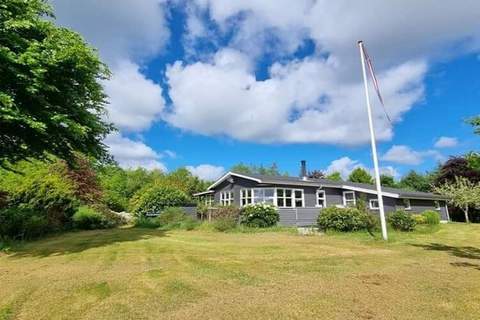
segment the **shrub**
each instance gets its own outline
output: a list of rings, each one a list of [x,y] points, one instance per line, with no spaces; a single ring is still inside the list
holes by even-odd
[[[33,239],[44,235],[51,231],[51,229],[45,216],[28,208],[11,207],[9,208],[0,210],[0,238],[4,239],[19,240]]]
[[[223,232],[234,229],[237,225],[237,221],[234,219],[230,217],[223,217],[215,220],[214,221],[212,224],[214,229],[217,231]]]
[[[257,227],[262,228],[274,226],[279,220],[279,214],[277,210],[273,205],[267,204],[254,204],[245,206],[241,212],[241,223],[247,226],[252,227]]]
[[[328,230],[332,230],[346,232],[364,230],[368,228],[373,230],[377,222],[373,216],[361,212],[356,208],[345,208],[329,207],[322,210],[317,220],[318,224],[321,229]]]
[[[397,210],[397,211],[390,215],[388,219],[391,225],[395,230],[406,231],[412,231],[415,229],[416,223],[415,219],[411,216],[413,215],[408,214],[403,210]]]
[[[195,229],[199,224],[199,222],[195,219],[191,217],[187,216],[185,220],[181,222],[180,227],[180,229],[183,229],[189,231]]]
[[[132,210],[137,215],[143,215],[160,214],[164,208],[182,206],[190,203],[189,197],[183,192],[175,188],[157,185],[153,185],[138,191],[132,200]]]
[[[79,207],[77,211],[73,217],[73,224],[75,228],[84,230],[103,229],[112,228],[126,223],[126,219],[112,212],[107,208],[102,206],[96,205],[91,206],[83,206]]]
[[[212,219],[229,218],[233,219],[237,221],[241,213],[241,211],[238,207],[232,206],[220,206],[218,207],[209,209],[210,214]],[[207,216],[208,218],[208,214],[207,212]]]
[[[423,215],[419,214],[412,214],[412,216],[414,219],[417,225],[423,224],[427,224],[426,219]]]
[[[153,217],[139,216],[137,217],[136,217],[134,221],[134,225],[135,227],[144,228],[155,229],[160,227],[161,225],[159,221],[158,222],[158,217]]]
[[[440,214],[436,211],[431,210],[427,210],[422,213],[422,215],[425,219],[425,223],[431,225],[436,225],[440,223]]]
[[[171,229],[180,227],[181,223],[186,220],[188,216],[186,214],[184,210],[180,208],[171,207],[163,210],[159,216],[158,215],[158,220],[161,226],[167,228],[167,229]]]

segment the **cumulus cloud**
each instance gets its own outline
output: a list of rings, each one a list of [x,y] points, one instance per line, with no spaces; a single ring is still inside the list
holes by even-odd
[[[119,133],[115,133],[107,136],[104,142],[108,147],[110,152],[121,167],[126,168],[135,168],[142,167],[150,170],[157,169],[166,172],[167,170],[166,166],[160,161],[161,155],[145,144],[143,142],[134,140],[124,137]]]
[[[202,165],[194,166],[188,166],[186,167],[188,171],[189,171],[195,176],[203,180],[208,181],[213,181],[217,179],[223,174],[225,173],[225,168],[221,166],[216,166],[208,164],[200,164]]]
[[[338,77],[336,64],[328,59],[312,58],[280,64],[276,63],[270,68],[270,78],[263,81],[256,80],[248,55],[232,49],[220,50],[209,62],[199,62],[188,65],[177,62],[167,70],[167,77],[170,88],[169,94],[173,104],[171,111],[163,117],[174,126],[206,135],[226,135],[240,140],[264,143],[280,142],[295,143],[313,142],[352,145],[356,145],[368,141],[369,137],[361,82],[357,81],[346,83]],[[389,113],[393,121],[399,121],[403,113],[410,109],[413,103],[419,100],[424,95],[422,82],[426,69],[425,62],[417,61],[400,65],[379,74],[383,87],[383,94],[389,102]],[[381,140],[387,140],[392,137],[393,131],[381,109],[377,107],[374,112],[377,136]]]
[[[444,161],[444,156],[437,151],[433,150],[420,151],[416,151],[407,146],[403,145],[393,145],[381,158],[382,160],[400,164],[411,165],[418,165],[422,163],[427,158],[431,157],[438,161]]]
[[[437,148],[445,148],[454,147],[458,145],[458,139],[453,137],[450,137],[442,136],[435,142],[434,147]]]

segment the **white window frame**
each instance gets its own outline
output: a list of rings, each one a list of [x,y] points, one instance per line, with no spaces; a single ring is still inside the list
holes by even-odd
[[[411,203],[410,199],[403,199],[404,210],[409,210],[413,209],[411,207]],[[408,202],[408,206],[407,204]]]
[[[441,209],[441,205],[439,200],[435,200],[434,202],[435,206],[435,210],[440,211]]]
[[[374,210],[378,210],[380,209],[378,199],[376,198],[372,198],[374,199],[370,199],[369,202],[369,209]],[[376,207],[372,205],[375,201],[377,204],[377,206]]]
[[[323,208],[327,207],[326,195],[325,190],[317,190],[316,193],[316,202],[315,207]],[[323,205],[319,205],[319,200],[323,200]],[[321,198],[320,195],[320,194],[322,194]]]
[[[234,195],[233,191],[224,191],[220,193],[220,204],[224,206],[231,205],[234,203]]]
[[[347,202],[351,202],[353,201],[353,206],[356,206],[356,198],[355,191],[343,191],[342,196],[343,194],[343,206],[345,207],[349,207]],[[353,194],[353,200],[348,200],[346,198],[346,194]]]
[[[244,206],[246,205],[253,204],[253,189],[241,189],[240,192],[240,206]]]
[[[277,207],[282,208],[297,208],[296,203],[296,199],[297,201],[296,194],[295,196],[296,191],[300,191],[302,195],[301,198],[297,199],[302,201],[302,205],[299,207],[305,207],[305,193],[303,189],[282,188],[275,188],[275,197],[274,195],[275,200],[274,203]],[[279,207],[278,202],[278,198],[279,200],[278,194],[278,190],[283,190],[283,195],[281,198],[283,199],[284,205]],[[291,206],[286,206],[286,199],[288,199],[291,198],[292,204]],[[286,190],[290,190],[291,192],[291,197],[286,197]]]
[[[210,195],[206,195],[204,199],[204,204],[209,207],[213,206],[214,202],[214,196],[209,194]]]

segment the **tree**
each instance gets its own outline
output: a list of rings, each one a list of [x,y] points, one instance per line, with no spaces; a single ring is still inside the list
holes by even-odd
[[[373,183],[373,179],[372,177],[365,169],[358,167],[351,172],[348,178],[348,181],[353,182],[371,184]]]
[[[244,174],[253,174],[251,167],[247,165],[242,163],[239,163],[231,167],[230,171],[237,173]]]
[[[389,175],[383,174],[381,174],[380,177],[381,185],[385,187],[393,187],[393,188],[397,186],[395,181],[393,177]]]
[[[474,133],[479,134],[480,134],[480,115],[478,116],[473,117],[468,120],[467,119],[467,123],[471,124],[474,128]]]
[[[340,172],[333,172],[331,173],[324,178],[326,179],[334,181],[342,181],[342,178]]]
[[[471,151],[473,152],[470,152],[465,155],[465,159],[467,160],[469,168],[480,172],[480,153]]]
[[[465,220],[468,224],[469,220],[469,207],[480,207],[480,183],[471,182],[468,178],[457,176],[454,182],[447,182],[440,186],[435,187],[434,191],[445,196],[451,204],[458,207],[463,211],[465,216]]]
[[[46,159],[50,154],[65,160],[71,165],[75,161],[75,150],[97,159],[106,159],[108,154],[102,140],[114,128],[103,120],[106,97],[99,81],[109,77],[109,70],[99,59],[95,51],[76,33],[65,28],[57,27],[52,20],[53,14],[46,0],[9,0],[1,2],[0,9],[0,146],[0,166],[6,167],[23,159],[33,158]]]
[[[313,179],[321,179],[325,178],[325,174],[322,171],[318,170],[314,170],[309,172],[308,171],[307,177]]]
[[[429,192],[432,190],[432,181],[430,175],[423,175],[418,173],[411,169],[407,175],[403,176],[398,185],[400,188],[412,190],[412,191]]]
[[[231,167],[230,171],[242,174],[254,174],[272,176],[280,176],[281,174],[278,169],[278,167],[276,163],[272,163],[272,165],[268,167],[264,167],[263,165],[258,166],[256,165],[248,165],[241,163],[240,163]]]
[[[440,167],[438,175],[435,180],[434,185],[438,186],[448,182],[455,182],[457,177],[463,177],[469,180],[474,183],[480,182],[480,171],[472,168],[469,162],[466,158],[460,157],[452,157]]]

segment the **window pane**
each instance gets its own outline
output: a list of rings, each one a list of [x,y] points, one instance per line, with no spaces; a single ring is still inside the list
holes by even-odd
[[[354,194],[352,193],[345,193],[345,199],[349,200],[353,200],[354,196]]]
[[[292,190],[290,189],[285,189],[285,193],[286,197],[291,197],[292,195]]]
[[[283,191],[285,190],[281,189],[277,189],[277,196],[282,197],[283,197],[283,193],[284,195]]]
[[[279,207],[283,207],[284,205],[284,200],[283,198],[279,198],[278,200],[277,198],[277,204]]]
[[[261,189],[254,189],[253,192],[253,196],[256,198],[261,197],[263,193],[263,190]]]
[[[318,199],[318,206],[323,207],[324,207],[324,200],[322,199]]]
[[[297,199],[301,199],[302,197],[303,192],[299,190],[296,190],[295,192],[295,196]]]
[[[303,201],[301,199],[297,199],[295,202],[295,206],[298,207],[303,207]]]
[[[267,197],[273,197],[274,195],[274,189],[264,189],[264,196]]]
[[[292,200],[291,198],[287,198],[285,201],[285,206],[288,207],[292,207]]]

